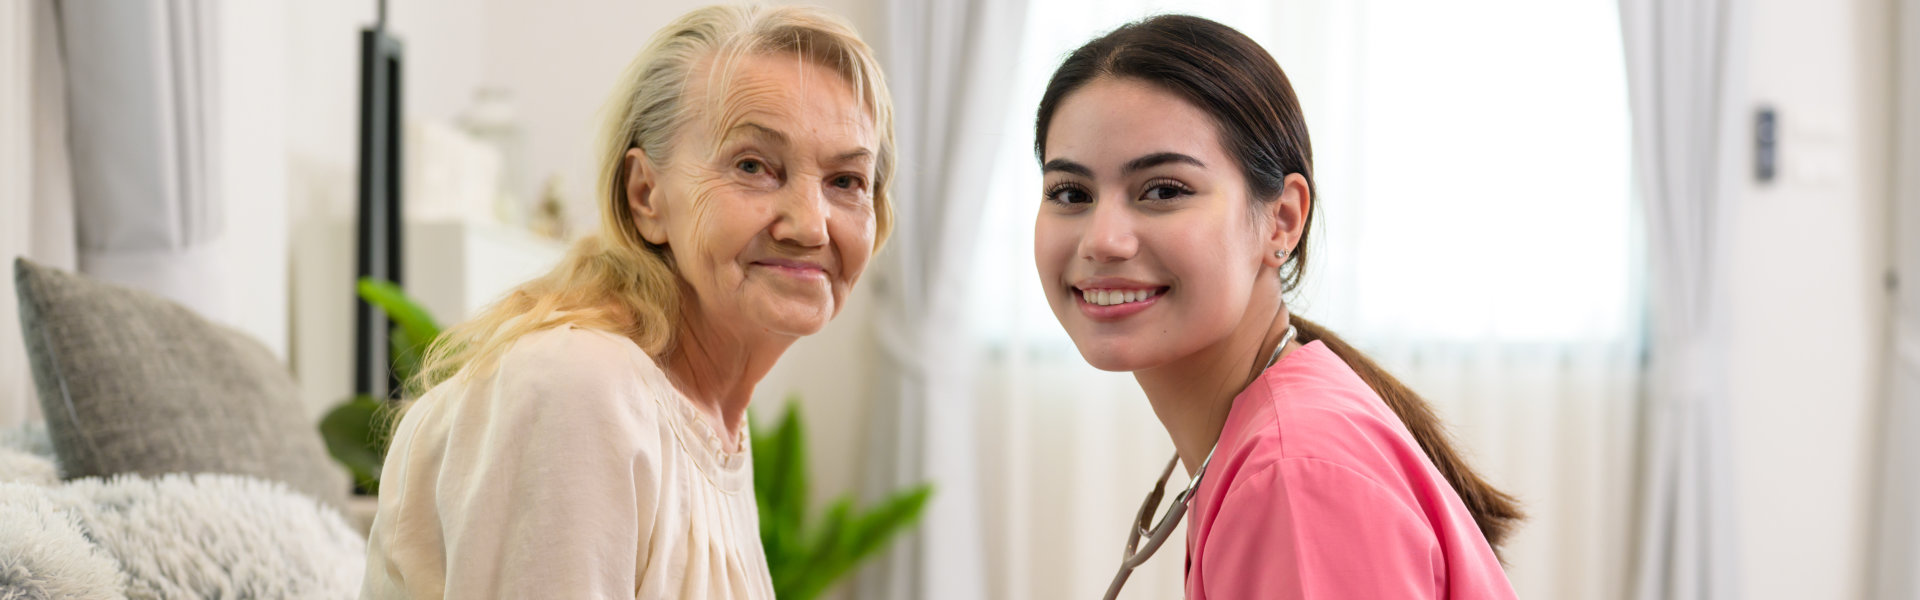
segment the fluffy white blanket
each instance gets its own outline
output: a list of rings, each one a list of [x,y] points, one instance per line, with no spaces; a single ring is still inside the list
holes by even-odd
[[[0,600],[52,599],[297,598],[356,598],[363,574],[365,542],[336,511],[281,484],[241,476],[212,474],[86,478],[59,484],[53,462],[19,435],[0,435]]]

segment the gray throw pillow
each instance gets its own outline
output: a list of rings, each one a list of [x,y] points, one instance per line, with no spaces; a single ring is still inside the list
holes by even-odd
[[[331,462],[315,424],[310,422],[289,372],[263,344],[241,333],[216,324],[169,300],[16,259],[15,272],[21,324],[37,389],[63,476],[68,479],[129,473],[148,475],[208,472],[248,475],[279,481],[335,507],[343,507],[349,486],[346,473]]]

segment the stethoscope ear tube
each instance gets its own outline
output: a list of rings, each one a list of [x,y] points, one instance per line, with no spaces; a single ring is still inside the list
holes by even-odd
[[[1177,451],[1164,469],[1155,486],[1145,500],[1131,525],[1122,564],[1112,581],[1104,597],[1107,600],[1114,600],[1133,570],[1150,558],[1166,540],[1184,517],[1191,499],[1205,474],[1218,444],[1217,440],[1187,485],[1175,498],[1158,524],[1152,524],[1151,518],[1164,495],[1166,484],[1179,460]],[[1277,361],[1283,349],[1297,337],[1297,329],[1290,324],[1270,355],[1263,372]],[[1140,539],[1146,536],[1147,546],[1140,548]]]

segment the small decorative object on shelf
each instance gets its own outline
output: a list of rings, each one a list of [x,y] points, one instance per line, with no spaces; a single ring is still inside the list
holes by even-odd
[[[522,152],[524,137],[519,121],[512,91],[502,87],[482,87],[475,90],[472,102],[457,118],[458,126],[473,138],[495,149],[500,157],[501,164],[498,189],[492,205],[497,220],[510,225],[521,226],[527,224],[529,208],[525,195],[527,191],[526,162]]]
[[[534,209],[529,227],[535,234],[554,240],[565,241],[568,236],[567,220],[563,181],[559,174],[553,174],[546,179]]]

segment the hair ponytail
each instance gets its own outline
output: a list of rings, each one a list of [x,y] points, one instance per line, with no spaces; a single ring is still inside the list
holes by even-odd
[[[1300,343],[1319,341],[1338,356],[1375,392],[1406,426],[1427,456],[1449,482],[1469,510],[1486,540],[1497,549],[1525,516],[1514,497],[1495,488],[1476,472],[1453,447],[1449,434],[1428,403],[1416,393],[1361,352],[1322,326],[1293,314],[1290,322],[1297,328]]]

